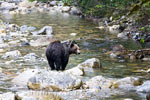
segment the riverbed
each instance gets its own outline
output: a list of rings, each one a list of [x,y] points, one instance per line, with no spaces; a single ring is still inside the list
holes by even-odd
[[[98,75],[102,75],[106,77],[113,78],[123,78],[129,76],[139,76],[143,78],[144,80],[148,79],[148,73],[144,72],[139,72],[139,70],[148,69],[150,66],[149,67],[150,62],[146,61],[142,61],[138,60],[134,61],[130,61],[129,59],[123,62],[120,62],[120,59],[116,59],[110,58],[110,56],[103,53],[105,50],[109,50],[111,46],[112,47],[117,44],[121,44],[128,49],[134,50],[140,48],[142,48],[141,44],[131,40],[121,40],[117,39],[116,35],[108,34],[110,33],[105,33],[96,28],[98,24],[88,20],[80,17],[81,16],[74,16],[67,13],[29,13],[31,14],[19,15],[20,14],[12,15],[8,15],[6,14],[0,15],[0,19],[1,19],[5,22],[16,24],[20,26],[24,25],[33,26],[38,30],[45,26],[52,26],[54,33],[53,37],[57,39],[62,41],[67,40],[73,40],[77,41],[78,45],[79,45],[81,50],[81,54],[79,55],[71,55],[67,69],[69,69],[90,58],[94,57],[100,59],[100,60],[102,64],[102,68],[100,69],[92,70],[94,71],[85,75],[89,78]],[[45,68],[49,68],[48,64],[47,62],[39,63],[41,62],[30,63],[17,61],[9,64],[4,63],[11,60],[9,59],[1,59],[0,57],[0,67],[4,69],[8,74],[4,75],[3,79],[0,80],[0,93],[4,93],[10,91],[18,91],[11,88],[14,87],[10,84],[11,76],[28,68],[35,68],[35,66],[43,69]],[[9,51],[15,50],[19,50],[22,54],[23,55],[34,52],[35,53],[39,56],[45,58],[45,51],[46,47],[36,47],[24,46],[22,47],[16,46],[12,47],[9,47],[5,49]],[[105,98],[102,100],[123,100],[123,98],[131,98],[135,100],[145,100],[145,97],[140,96],[134,92],[129,92],[131,93],[126,93],[126,95],[122,96],[119,95],[114,97]],[[31,36],[27,38],[30,40],[33,38],[37,38],[38,37],[33,37]],[[76,33],[76,35],[74,36],[70,34],[72,33]]]

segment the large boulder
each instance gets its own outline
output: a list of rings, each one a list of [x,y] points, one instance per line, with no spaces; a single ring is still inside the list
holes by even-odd
[[[35,74],[39,72],[38,71],[37,69],[29,69],[21,73],[12,80],[12,84],[13,83],[16,85],[22,86],[26,86],[28,81],[31,77],[35,76]]]
[[[2,57],[3,59],[12,58],[17,58],[21,56],[21,55],[20,51],[16,50],[8,52],[6,52]]]
[[[93,58],[89,59],[78,65],[78,67],[83,67],[96,68],[100,68],[101,66],[100,60],[96,58]]]
[[[43,28],[38,31],[32,32],[30,32],[34,35],[45,35],[52,36],[53,30],[51,26],[44,26]]]
[[[5,2],[1,3],[1,8],[3,8],[5,10],[12,10],[16,8],[16,7],[15,3],[12,3]]]
[[[17,100],[15,98],[15,94],[11,92],[7,92],[9,93],[0,94],[0,100]]]
[[[136,91],[142,93],[150,93],[150,81],[146,81],[140,86],[138,86]]]
[[[120,25],[111,25],[113,26],[108,26],[108,31],[113,34],[118,34],[120,31],[119,27],[120,29]]]
[[[30,2],[29,0],[23,0],[23,2],[20,2],[19,5],[21,7],[25,7],[30,8],[35,6],[37,2],[37,1]]]
[[[89,89],[109,89],[110,88],[112,84],[115,80],[104,78],[106,77],[100,76],[96,76],[87,81],[85,83],[83,86],[84,88]]]
[[[117,81],[113,82],[112,86],[113,88],[117,88],[127,90],[135,90],[136,86],[138,86],[142,84],[143,83],[139,78],[131,77],[125,77],[127,78],[118,79]]]
[[[74,15],[78,15],[82,14],[81,10],[80,10],[76,7],[72,7],[70,11],[70,14]]]
[[[34,53],[30,53],[28,54],[23,57],[25,60],[25,61],[32,62],[37,62],[41,60],[41,58],[37,55]]]
[[[65,72],[76,76],[84,76],[85,73],[83,68],[79,67],[75,67],[73,68],[65,71]]]
[[[30,89],[37,90],[42,90],[57,91],[61,91],[71,89],[71,90],[75,89],[79,89],[81,87],[82,83],[82,81],[81,80],[77,78],[73,75],[67,73],[61,72],[49,71],[45,70],[41,70],[40,72],[36,74],[31,78],[29,80],[27,84]]]

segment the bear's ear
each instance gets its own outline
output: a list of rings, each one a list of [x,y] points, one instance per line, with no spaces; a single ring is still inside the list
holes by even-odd
[[[71,49],[74,45],[75,44],[77,43],[73,40],[71,41],[70,42],[69,46]]]

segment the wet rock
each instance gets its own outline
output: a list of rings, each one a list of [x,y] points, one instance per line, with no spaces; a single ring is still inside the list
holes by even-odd
[[[29,79],[28,84],[27,84],[30,89],[37,90],[42,90],[57,91],[61,91],[71,89],[71,90],[75,89],[79,89],[81,87],[82,83],[82,81],[74,76],[73,75],[62,72],[49,71],[43,70],[41,71],[33,76],[33,77]]]
[[[59,1],[57,5],[59,6],[63,6],[65,4],[61,1]]]
[[[104,78],[103,76],[96,76],[91,79],[85,82],[86,83],[82,86],[85,88],[91,89],[95,88],[100,90],[101,89],[109,89],[111,86],[113,82],[112,80]]]
[[[0,48],[6,48],[10,46],[6,43],[2,43],[4,44],[0,44]]]
[[[127,78],[120,79],[114,82],[112,86],[112,87],[126,90],[135,90],[135,86],[138,86],[142,84],[143,83],[139,78],[131,77],[125,77]]]
[[[69,12],[71,8],[69,6],[66,6],[62,7],[62,12]]]
[[[27,0],[23,0],[23,2],[20,2],[19,5],[21,7],[25,7],[30,8],[35,6],[37,2],[35,1],[31,2]]]
[[[17,92],[16,98],[18,99],[16,100],[20,100],[21,97],[21,100],[65,100],[63,98],[55,94],[49,92],[41,91],[26,91],[22,92]]]
[[[57,5],[57,1],[51,1],[50,4],[50,6],[56,6]]]
[[[115,53],[111,53],[110,56],[110,58],[117,58],[117,55]]]
[[[41,60],[41,58],[37,55],[34,53],[30,53],[26,55],[22,58],[26,60],[24,61],[32,62],[36,62]]]
[[[70,11],[70,14],[75,15],[80,15],[81,13],[81,12],[78,8],[74,7],[72,7]]]
[[[96,68],[100,68],[101,66],[100,60],[96,58],[93,58],[89,59],[78,65],[78,67],[85,67]]]
[[[112,26],[108,26],[108,29],[110,33],[115,34],[117,34],[121,31],[119,29],[120,25],[114,25]]]
[[[74,36],[78,35],[76,34],[78,33],[72,33],[69,35]]]
[[[42,37],[36,40],[31,40],[30,43],[31,46],[46,46],[50,43],[56,40],[56,39],[48,37]]]
[[[4,43],[2,36],[0,36],[0,44],[3,43]]]
[[[65,73],[71,74],[77,76],[84,76],[85,73],[83,68],[76,67],[65,71]]]
[[[9,31],[14,32],[18,31],[19,30],[19,26],[15,24],[9,24],[8,27]]]
[[[51,26],[46,26],[44,27],[38,31],[32,32],[30,32],[34,35],[38,35],[42,34],[45,35],[52,36],[53,30]]]
[[[140,86],[138,86],[136,91],[142,93],[150,93],[150,81],[146,81]]]
[[[0,94],[0,100],[15,100],[15,94],[11,92],[7,92],[9,93]]]
[[[14,51],[6,52],[2,57],[3,59],[12,58],[17,58],[21,56],[21,55],[20,51],[16,50]]]
[[[20,31],[24,32],[29,31],[33,31],[37,28],[30,26],[24,25],[20,27]]]
[[[26,86],[29,79],[38,73],[38,70],[36,69],[29,69],[21,73],[12,80],[12,82],[16,85],[22,86]]]
[[[12,10],[16,8],[16,7],[15,3],[12,3],[5,2],[1,3],[1,8],[2,6],[3,10]]]
[[[119,38],[124,39],[128,39],[128,38],[125,33],[120,33],[116,36]]]
[[[16,45],[21,41],[19,40],[14,40],[16,41],[11,41],[7,43],[10,45]]]

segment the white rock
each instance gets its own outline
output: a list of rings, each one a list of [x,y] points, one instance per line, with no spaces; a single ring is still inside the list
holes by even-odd
[[[26,86],[29,79],[34,76],[34,75],[38,73],[38,69],[29,69],[21,73],[12,80],[12,81],[15,85],[19,85]]]
[[[120,33],[116,36],[119,38],[124,39],[128,39],[128,38],[124,33]]]
[[[8,92],[9,93],[0,94],[0,100],[15,100],[15,94],[14,93]]]
[[[117,34],[121,31],[119,29],[120,25],[115,25],[111,26],[108,26],[109,32],[113,34],[113,33],[116,34]]]
[[[62,7],[62,12],[69,12],[71,8],[69,6],[66,6]]]
[[[83,76],[84,74],[84,69],[82,68],[77,67],[64,71],[67,73],[77,76]]]
[[[76,34],[78,33],[72,33],[69,35],[74,36],[78,35]]]
[[[19,3],[19,6],[24,7],[30,8],[35,6],[37,2],[37,1],[30,2],[29,0],[24,0],[24,1]]]
[[[101,66],[100,60],[96,58],[93,58],[89,59],[78,65],[78,67],[85,67],[96,68],[100,68]]]
[[[51,1],[50,4],[52,6],[56,6],[57,5],[57,1]]]
[[[73,15],[77,15],[81,14],[81,12],[78,8],[74,7],[72,7],[70,11],[71,14]]]
[[[20,51],[16,50],[14,51],[6,52],[2,57],[3,59],[10,58],[17,58],[21,56],[21,55]]]

